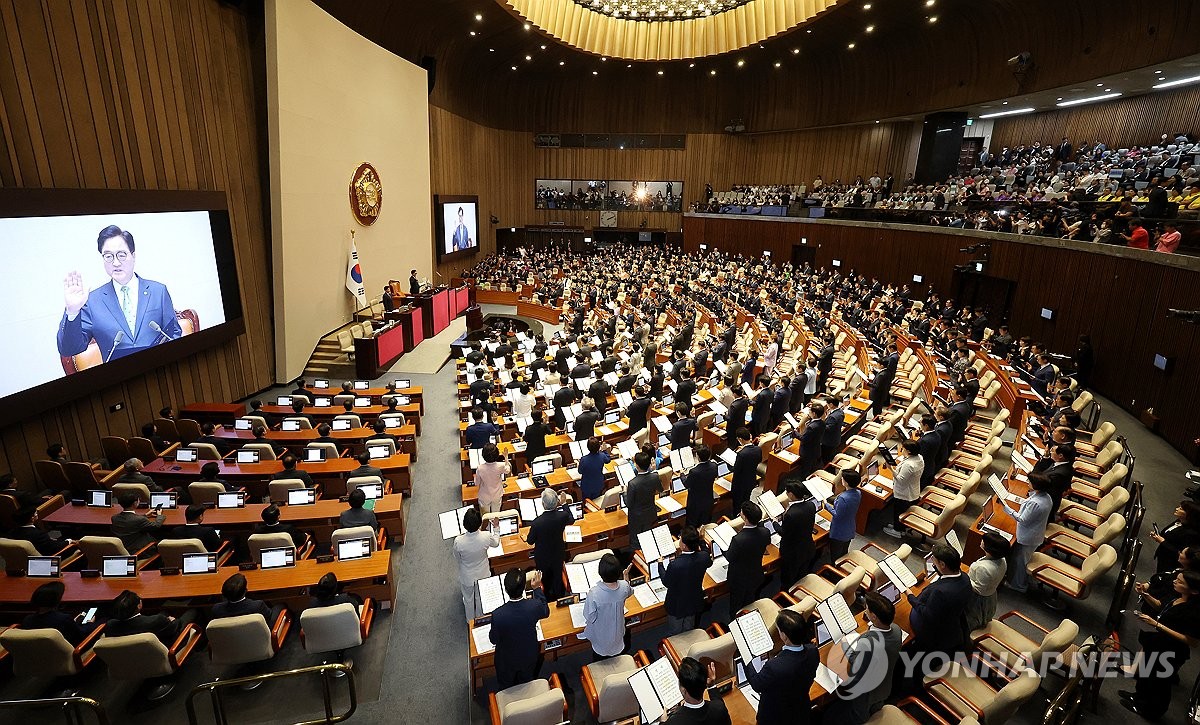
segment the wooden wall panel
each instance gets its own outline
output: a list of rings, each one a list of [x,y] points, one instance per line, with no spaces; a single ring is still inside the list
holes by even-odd
[[[1195,458],[1195,411],[1200,404],[1200,387],[1193,383],[1200,374],[1200,328],[1166,316],[1167,308],[1195,309],[1196,289],[1200,289],[1200,269],[1192,260],[1116,248],[1088,249],[1086,245],[1051,240],[1023,239],[1002,235],[840,222],[786,222],[689,216],[684,218],[684,249],[696,253],[700,244],[757,258],[767,249],[777,261],[791,260],[793,247],[804,238],[816,251],[816,266],[831,268],[833,259],[841,259],[843,272],[853,270],[894,284],[909,283],[914,273],[922,273],[928,286],[947,296],[954,293],[954,267],[971,257],[958,250],[985,237],[992,243],[988,275],[1016,282],[1009,324],[1015,336],[1028,335],[1047,344],[1052,351],[1071,355],[1079,334],[1091,334],[1097,357],[1095,386],[1100,393],[1136,415],[1151,407],[1161,419],[1160,431],[1173,446]],[[1155,353],[1175,357],[1175,368],[1165,375],[1152,366]],[[1042,306],[1057,310],[1052,322],[1039,317]]]
[[[254,64],[261,22],[241,10],[209,0],[0,0],[0,187],[220,190],[227,194],[247,333],[229,342],[0,430],[0,467],[32,483],[32,464],[50,443],[63,442],[75,457],[99,457],[101,435],[134,435],[164,404],[180,405],[197,400],[232,400],[269,386],[274,378],[268,245],[264,231]],[[108,412],[115,403],[125,404],[121,412]]]
[[[1054,111],[999,119],[995,120],[990,142],[992,150],[997,151],[1006,146],[1028,145],[1034,142],[1057,144],[1062,136],[1067,135],[1076,146],[1086,141],[1103,141],[1111,147],[1154,144],[1163,133],[1194,132],[1200,129],[1200,85]]]

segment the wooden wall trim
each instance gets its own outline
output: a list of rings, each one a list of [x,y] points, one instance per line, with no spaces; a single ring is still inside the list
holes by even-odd
[[[778,262],[791,260],[794,247],[810,247],[814,265],[831,269],[832,259],[842,259],[842,268],[895,284],[910,284],[921,295],[930,287],[945,295],[956,295],[954,266],[974,257],[960,252],[967,240],[992,242],[987,276],[1015,282],[1009,325],[1016,336],[1028,335],[1047,344],[1052,351],[1070,355],[1080,334],[1091,334],[1097,358],[1094,386],[1103,395],[1135,415],[1154,407],[1162,436],[1183,453],[1195,458],[1195,411],[1200,404],[1200,387],[1192,384],[1200,374],[1200,327],[1166,316],[1167,308],[1194,308],[1200,277],[1200,260],[1118,248],[1093,247],[1083,243],[924,227],[814,220],[801,223],[689,214],[683,221],[685,251],[698,252],[702,242],[716,249],[757,257],[767,249]],[[1151,366],[1156,353],[1175,358],[1175,368],[1165,375]],[[1044,306],[1056,310],[1054,321],[1042,320],[1039,313]],[[923,274],[926,283],[913,286],[913,273]]]

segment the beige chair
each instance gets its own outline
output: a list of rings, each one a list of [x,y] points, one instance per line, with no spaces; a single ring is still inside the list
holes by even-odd
[[[103,633],[104,626],[100,625],[77,646],[73,647],[57,629],[21,629],[13,626],[0,634],[0,645],[12,659],[13,674],[22,678],[50,678],[77,675],[93,662],[95,657],[94,646]]]
[[[279,650],[290,628],[291,618],[285,608],[274,623],[270,623],[260,614],[253,614],[215,619],[209,622],[205,630],[211,663],[218,665],[237,665],[270,660]]]
[[[335,407],[343,405],[348,402],[353,404],[356,396],[353,394],[338,394],[333,397],[332,403]]]
[[[149,503],[150,499],[150,491],[147,485],[142,483],[114,483],[111,488],[114,499],[119,499],[124,493],[132,493],[137,496],[138,500],[143,503]]]
[[[492,725],[556,725],[567,720],[568,705],[559,676],[556,672],[550,676],[549,680],[541,679],[507,688],[499,692],[489,693],[489,711]]]
[[[100,569],[105,556],[138,556],[137,567],[139,571],[152,561],[158,558],[152,555],[155,544],[150,544],[136,552],[129,552],[119,537],[109,536],[85,536],[78,540],[78,545],[86,560],[86,566],[90,569]]]
[[[818,601],[823,601],[838,593],[844,596],[848,604],[852,604],[858,588],[862,586],[867,575],[867,568],[855,565],[849,573],[844,574],[831,566],[824,567],[821,572],[808,574],[792,587],[788,592],[794,597],[801,599],[808,595]]]
[[[1078,455],[1087,458],[1094,458],[1100,450],[1104,448],[1113,438],[1116,434],[1116,426],[1110,421],[1103,421],[1092,434],[1088,441],[1077,440],[1075,444]]]
[[[187,446],[197,452],[197,459],[205,461],[221,460],[222,457],[216,446],[210,443],[198,442],[194,442]]]
[[[301,639],[305,651],[311,654],[338,653],[339,660],[343,651],[360,645],[369,634],[374,612],[374,602],[368,597],[362,606],[357,608],[351,602],[325,607],[308,608],[302,612],[299,619]]]
[[[718,680],[724,674],[732,672],[733,660],[737,655],[736,645],[732,636],[719,624],[713,624],[707,629],[692,629],[663,639],[659,646],[660,653],[668,658],[676,670],[684,657],[692,657],[698,659],[701,655],[710,658],[718,664],[718,670],[724,667],[727,671],[718,673]]]
[[[386,482],[382,477],[371,475],[373,476],[357,476],[347,479],[346,484],[346,494],[351,493],[361,485],[377,484],[385,486],[385,493],[388,492]]]
[[[226,491],[225,487],[222,483],[197,481],[189,484],[188,489],[189,496],[194,504],[210,504],[215,506],[218,500],[218,496]]]
[[[261,554],[264,549],[283,548],[295,546],[294,540],[290,534],[285,532],[276,533],[262,533],[250,535],[247,539],[247,544],[251,559],[255,563],[261,565]],[[314,548],[309,534],[305,534],[304,539],[296,549],[296,560],[309,558]]]
[[[513,519],[519,528],[521,523],[519,510],[514,508],[512,509],[504,509],[500,511],[485,513],[482,514],[482,528],[487,529],[491,526],[492,522],[507,519]]]
[[[255,426],[261,426],[264,428],[269,428],[267,421],[265,417],[251,414],[243,415],[242,419],[249,421],[252,429]]]
[[[978,474],[979,476],[990,475],[993,457],[985,453],[971,470],[963,471],[949,468],[943,469],[936,474],[933,480],[933,485],[952,491],[957,491],[964,487],[970,480],[972,476]]]
[[[597,561],[603,558],[605,555],[614,553],[612,549],[599,549],[601,550],[580,553],[576,555],[571,559],[571,563],[580,564],[584,564],[593,561]]]
[[[286,417],[282,419],[285,423],[290,422],[294,422],[298,424],[300,430],[312,430],[312,423],[308,418],[300,417]]]
[[[990,438],[997,434],[995,431],[997,422],[1004,422],[1005,428],[1000,429],[1000,433],[1003,433],[1012,412],[1007,408],[1002,408],[997,413],[995,417],[989,422],[982,421],[969,424],[964,431],[965,438],[986,439]]]
[[[312,404],[312,400],[308,395],[302,394],[291,394],[290,397],[293,403],[298,401],[303,403],[308,406]]]
[[[1031,556],[1027,569],[1030,576],[1050,591],[1051,595],[1050,606],[1061,609],[1066,606],[1061,599],[1061,594],[1080,600],[1087,598],[1097,580],[1113,569],[1117,561],[1116,550],[1108,544],[1102,544],[1077,567],[1062,561],[1042,552],[1034,552]]]
[[[387,448],[390,456],[394,456],[397,451],[396,446],[394,441],[390,439],[378,439],[374,440],[369,440],[365,443],[368,448],[382,446]]]
[[[268,491],[270,500],[275,503],[285,503],[288,499],[288,492],[292,490],[305,489],[306,485],[304,481],[300,479],[275,479],[268,482]]]
[[[373,553],[383,548],[383,542],[386,536],[386,530],[381,526],[378,533],[374,531],[370,525],[336,529],[331,534],[331,549],[336,552],[340,541],[361,538],[370,538],[370,549]]]
[[[336,334],[336,339],[341,353],[346,354],[350,360],[354,360],[354,340],[353,336],[349,330],[341,330]]]
[[[175,421],[180,443],[183,445],[189,445],[201,437],[202,433],[198,420],[183,418]]]
[[[597,510],[602,510],[611,506],[618,506],[621,502],[621,498],[624,492],[623,487],[618,485],[608,488],[596,503]]]
[[[928,539],[942,539],[953,529],[956,518],[964,512],[968,501],[964,495],[957,494],[938,514],[919,506],[913,506],[900,516],[900,522],[903,526]]]
[[[1128,474],[1128,467],[1123,463],[1116,463],[1095,482],[1088,481],[1078,478],[1073,478],[1071,486],[1065,494],[1068,498],[1080,499],[1091,502],[1097,502],[1115,487],[1124,482]]]
[[[1095,508],[1073,501],[1063,501],[1058,512],[1061,519],[1080,527],[1094,530],[1107,520],[1112,513],[1123,510],[1131,497],[1127,488],[1116,486],[1095,503]]]
[[[1072,403],[1071,406],[1072,411],[1078,414],[1082,415],[1084,410],[1094,401],[1094,397],[1092,393],[1086,390],[1085,390],[1079,394]]]
[[[625,654],[615,657],[585,665],[582,670],[581,677],[585,696],[594,717],[601,722],[609,722],[638,715],[640,707],[627,678],[639,668],[639,662],[633,657]]]
[[[1117,462],[1124,450],[1123,444],[1116,440],[1111,440],[1097,451],[1094,461],[1075,460],[1074,467],[1076,476],[1088,479],[1098,479]]]
[[[1004,443],[998,432],[993,438],[981,447],[969,446],[965,440],[958,450],[954,451],[948,459],[946,466],[959,469],[972,470],[984,455],[991,456],[993,459]]]
[[[247,443],[241,446],[242,450],[254,451],[258,452],[260,461],[272,461],[278,459],[271,444],[265,443]]]
[[[1056,629],[1048,630],[1015,610],[994,618],[983,627],[970,633],[975,648],[987,653],[1010,669],[1018,667],[1032,667],[1041,671],[1043,657],[1060,655],[1073,644],[1079,633],[1079,626],[1069,619],[1062,619]],[[1028,626],[1042,633],[1040,641],[1031,639],[1007,623],[1011,619],[1019,619]]]
[[[945,708],[960,718],[973,717],[990,725],[1001,725],[1009,720],[1021,705],[1030,699],[1038,690],[1041,678],[1033,669],[1024,668],[1010,681],[997,690],[966,668],[957,663],[952,663],[948,675],[937,678],[926,678],[926,693]]]
[[[106,663],[110,679],[141,681],[151,679],[168,678],[182,667],[201,639],[200,629],[193,623],[188,623],[169,649],[154,634],[146,633],[114,637],[102,637],[94,647],[95,655]],[[173,680],[161,680],[146,696],[151,701],[158,701],[169,695],[175,684]]]
[[[869,587],[877,589],[889,581],[886,576],[880,576],[879,561],[894,553],[901,562],[905,561],[912,555],[912,547],[908,544],[901,544],[893,553],[871,542],[867,542],[860,550],[849,551],[833,565],[843,573],[853,572],[853,567],[859,567],[864,569],[866,573],[866,582]]]
[[[217,553],[217,567],[225,565],[233,553],[230,544],[224,541],[218,550],[214,552],[208,551],[201,539],[191,538],[182,538],[178,539],[162,539],[156,547],[164,567],[181,567],[184,554],[199,553]]]
[[[951,491],[935,486],[929,486],[923,491],[919,501],[920,505],[936,512],[953,503],[955,496],[961,496],[968,499],[981,487],[982,477],[979,472],[973,472],[957,491]]]
[[[1040,548],[1044,551],[1057,550],[1080,559],[1085,559],[1097,550],[1102,544],[1109,544],[1124,535],[1127,519],[1120,513],[1114,512],[1088,536],[1068,527],[1052,523],[1047,526],[1045,544]]]
[[[28,563],[28,557],[42,556],[29,540],[0,538],[0,557],[4,562],[4,569],[9,570],[26,570]],[[82,554],[74,544],[63,544],[61,548],[52,555],[60,557],[60,571],[82,559]]]

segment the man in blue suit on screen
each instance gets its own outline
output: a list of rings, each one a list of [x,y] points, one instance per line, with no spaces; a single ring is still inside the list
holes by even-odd
[[[65,280],[65,312],[60,324],[57,339],[60,356],[70,356],[83,352],[94,337],[104,362],[143,350],[162,342],[179,338],[182,334],[168,289],[161,283],[141,278],[135,274],[135,243],[132,234],[114,225],[103,228],[97,239],[97,247],[111,281],[87,293],[79,271],[70,271]]]
[[[457,224],[452,234],[452,251],[457,251],[470,249],[473,245],[473,241],[470,236],[469,230],[465,224],[464,219],[464,211],[462,207],[457,208]]]

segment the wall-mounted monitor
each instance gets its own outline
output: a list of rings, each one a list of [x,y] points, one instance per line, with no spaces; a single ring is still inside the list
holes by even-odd
[[[837,259],[833,259],[832,262],[832,266],[839,269],[842,263],[841,260]]]
[[[918,274],[914,274],[912,277],[912,281],[915,283],[922,283],[923,281],[923,275]]]
[[[1055,310],[1051,308],[1047,308],[1043,307],[1040,311],[1040,318],[1047,320],[1053,320],[1055,316]]]
[[[0,336],[20,345],[20,354],[0,358],[0,426],[196,353],[244,332],[244,327],[230,225],[224,192],[7,189],[0,197],[0,237],[6,241],[8,275],[0,290]]]
[[[1159,354],[1155,354],[1153,363],[1155,368],[1164,372],[1169,372],[1172,366],[1173,366],[1174,358]]]
[[[478,253],[479,245],[478,196],[460,196],[434,195],[435,251],[439,262],[470,256]]]

